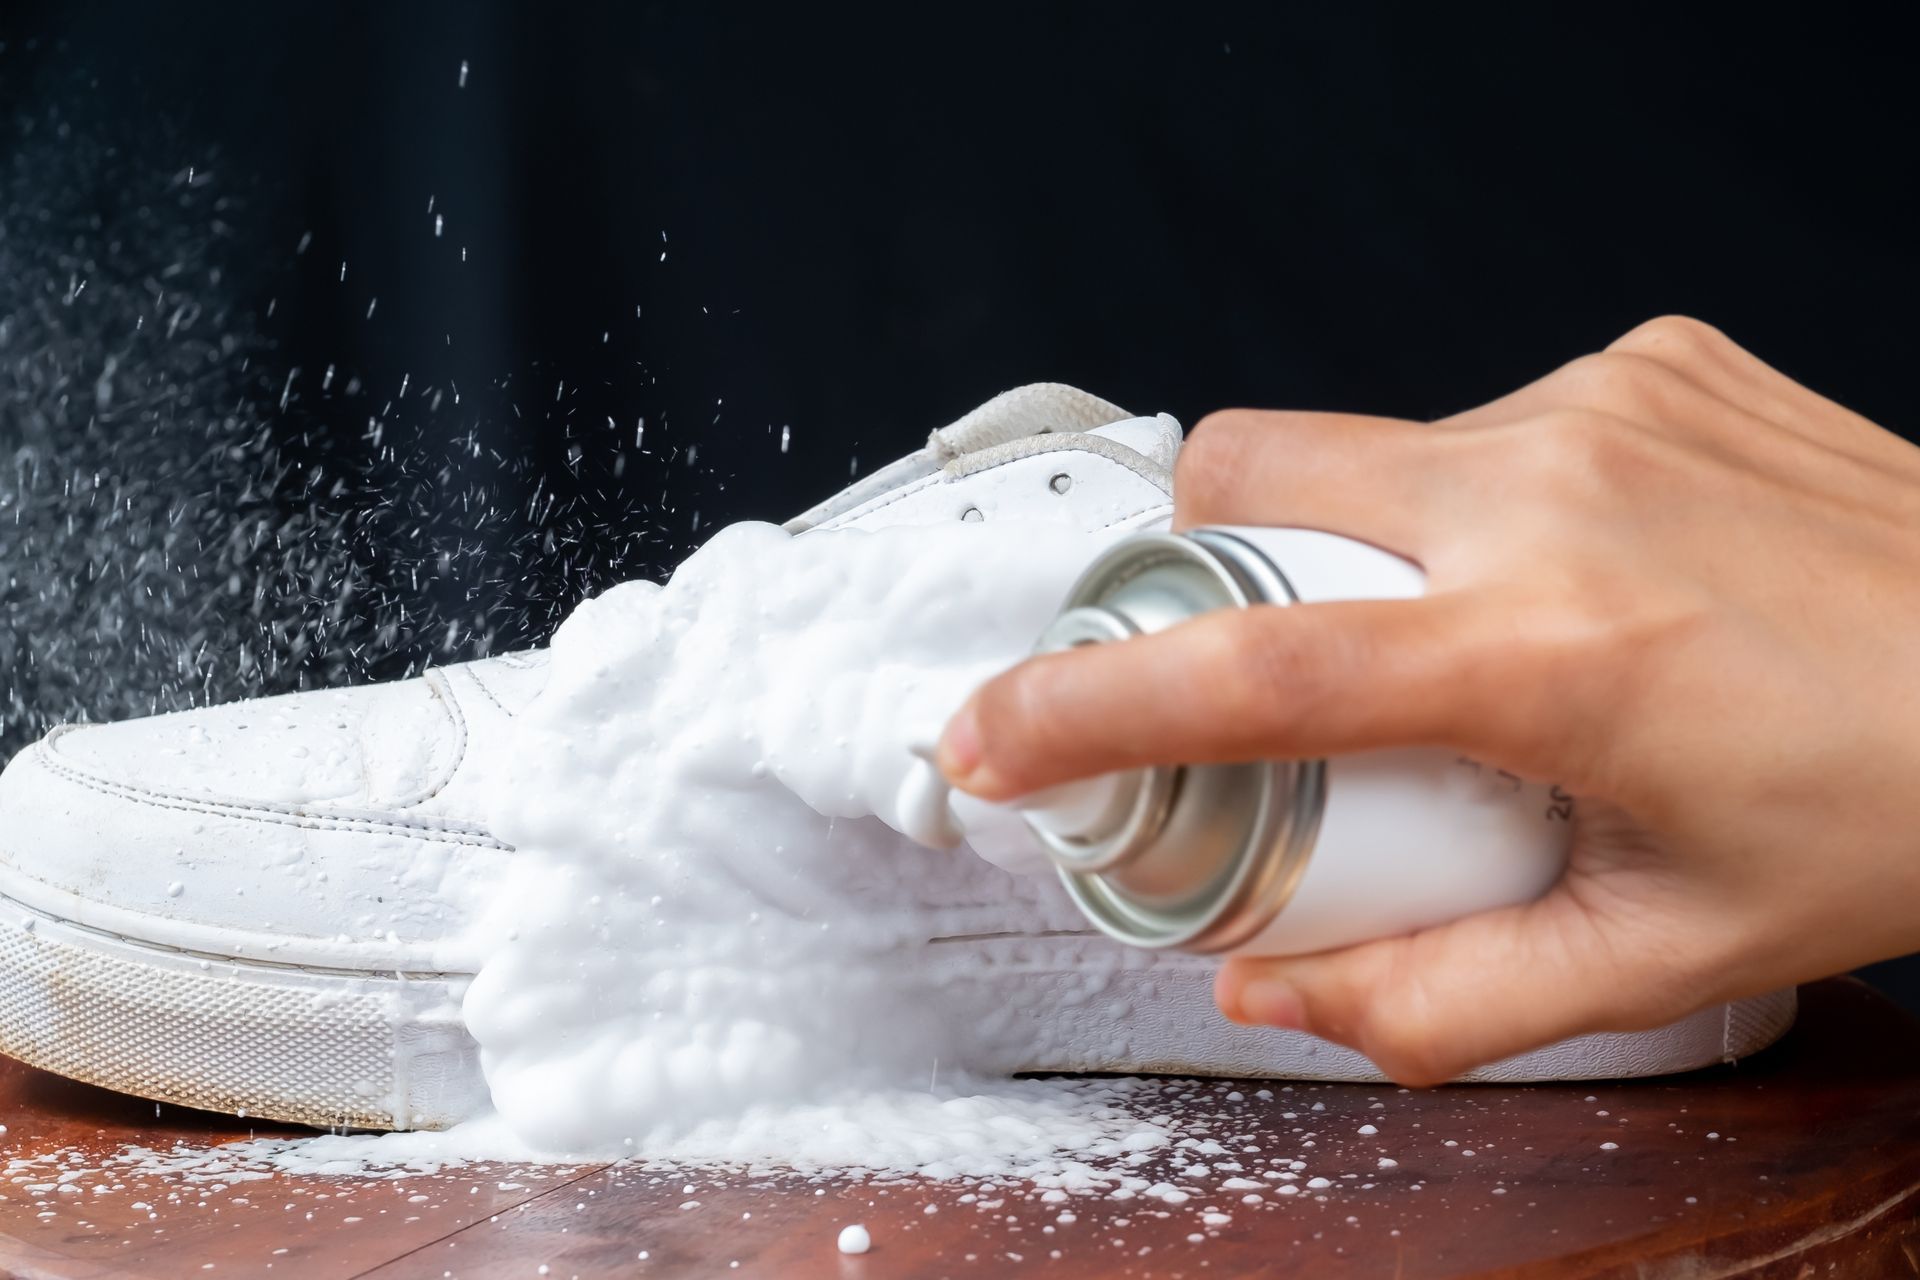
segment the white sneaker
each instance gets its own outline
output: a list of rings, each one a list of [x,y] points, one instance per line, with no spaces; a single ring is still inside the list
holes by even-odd
[[[162,1101],[319,1126],[444,1128],[483,1109],[488,1094],[459,1006],[471,973],[441,971],[436,960],[482,909],[514,851],[487,830],[482,760],[505,747],[514,717],[542,688],[546,655],[533,651],[447,668],[395,684],[282,696],[104,726],[65,726],[26,750],[0,776],[0,1051],[59,1074]],[[1006,393],[931,436],[928,444],[788,523],[793,531],[1015,518],[1123,531],[1166,521],[1180,428],[1170,417],[1139,418],[1075,389],[1046,383]],[[1125,951],[1092,933],[1014,931],[955,940],[1003,961],[970,970],[991,975],[951,991],[955,1018],[1033,1018],[1032,1053],[1006,1070],[1147,1071],[1321,1079],[1379,1079],[1360,1056],[1298,1033],[1233,1027],[1213,1011],[1209,959]],[[1684,1070],[1746,1055],[1772,1042],[1793,1020],[1794,994],[1790,992],[1708,1009],[1658,1032],[1586,1036],[1496,1064],[1471,1078],[1493,1080],[1620,1077]],[[1086,999],[1088,965],[1105,966],[1100,999]]]

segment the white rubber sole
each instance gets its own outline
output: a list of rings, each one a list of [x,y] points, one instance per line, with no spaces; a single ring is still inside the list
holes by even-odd
[[[327,1128],[440,1129],[475,1115],[488,1104],[477,1049],[459,1017],[467,975],[382,973],[283,965],[173,949],[74,923],[0,897],[0,1052],[56,1074],[162,1102]],[[969,1065],[999,1071],[1160,1073],[1357,1081],[1382,1079],[1359,1054],[1298,1033],[1239,1027],[1220,1019],[1211,1001],[1212,963],[1203,958],[1122,951],[1099,938],[1066,936],[955,938],[928,948],[943,1006],[960,1025],[982,1028],[981,1044],[1006,1046]],[[1747,1056],[1776,1040],[1794,1020],[1794,992],[1708,1008],[1655,1032],[1583,1036],[1482,1068],[1468,1080],[1508,1082],[1634,1077],[1689,1070]]]
[[[154,1100],[221,1112],[333,1128],[446,1128],[484,1108],[488,1097],[474,1044],[459,1016],[465,976],[382,974],[244,961],[167,948],[79,925],[0,897],[0,1052],[56,1074]]]

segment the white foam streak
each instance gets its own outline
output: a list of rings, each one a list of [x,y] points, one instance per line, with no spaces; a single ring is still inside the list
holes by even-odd
[[[769,525],[725,528],[660,587],[625,585],[583,606],[555,637],[550,686],[522,716],[511,760],[504,762],[491,828],[522,851],[498,908],[466,944],[486,957],[464,1005],[501,1118],[521,1139],[549,1149],[614,1152],[661,1149],[708,1123],[736,1125],[751,1110],[925,1080],[936,1059],[957,1071],[1019,1057],[1017,1020],[993,1026],[956,1018],[947,993],[966,957],[929,940],[1022,922],[1070,926],[1077,917],[1047,880],[1014,878],[964,853],[939,853],[902,838],[902,829],[936,841],[944,807],[932,802],[931,766],[909,749],[931,739],[972,686],[1025,653],[1079,570],[1109,538],[1055,527],[956,523],[946,526],[791,536]]]

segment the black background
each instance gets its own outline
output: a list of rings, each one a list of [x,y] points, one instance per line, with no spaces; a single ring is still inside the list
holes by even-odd
[[[405,419],[415,439],[466,437],[515,462],[485,481],[507,516],[468,549],[481,561],[542,532],[541,494],[566,498],[567,574],[544,576],[535,555],[501,586],[485,642],[447,640],[454,654],[536,639],[581,591],[668,564],[713,523],[797,511],[998,389],[1039,378],[1079,383],[1137,411],[1196,416],[1235,402],[1432,417],[1493,397],[1663,311],[1701,315],[1792,375],[1902,433],[1914,432],[1917,93],[1897,6],[1798,10],[1517,6],[1475,17],[1445,5],[1095,5],[842,9],[652,4],[7,4],[0,5],[0,104],[13,120],[66,121],[131,165],[202,166],[234,195],[222,287],[268,345],[253,371],[292,394],[273,427],[316,458],[363,453],[366,418]],[[375,676],[440,654],[403,627],[364,666]],[[644,415],[649,452],[605,469]],[[463,389],[459,410],[427,407],[421,390]],[[1911,966],[1879,975],[1920,1005]],[[116,186],[112,165],[93,174],[107,206]],[[359,459],[377,485],[388,460]]]

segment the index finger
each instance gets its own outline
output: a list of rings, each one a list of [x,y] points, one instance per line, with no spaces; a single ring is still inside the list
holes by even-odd
[[[984,684],[953,719],[941,741],[938,763],[955,786],[988,799],[1007,799],[1061,782],[1144,765],[1317,757],[1395,746],[1445,745],[1508,761],[1530,753],[1551,709],[1528,677],[1513,613],[1480,593],[1462,591],[1408,600],[1362,600],[1218,610],[1150,635],[1032,658]]]

